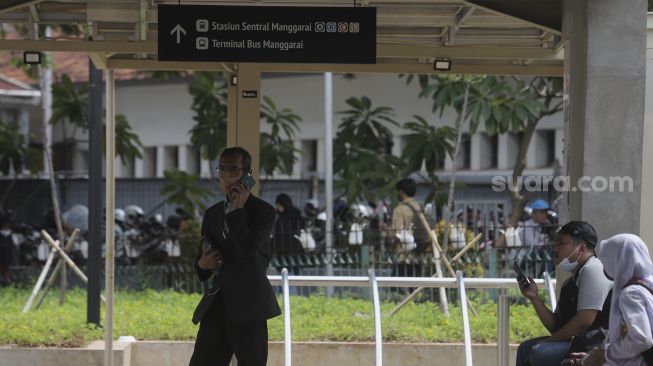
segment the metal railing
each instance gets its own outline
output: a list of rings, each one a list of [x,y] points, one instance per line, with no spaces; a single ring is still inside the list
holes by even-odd
[[[369,270],[367,277],[361,276],[288,276],[288,271],[284,268],[281,275],[272,275],[268,277],[272,285],[281,285],[283,289],[284,319],[284,343],[285,365],[291,366],[292,350],[292,340],[289,292],[290,285],[297,286],[371,287],[373,295],[375,330],[375,366],[382,366],[382,324],[378,287],[398,287],[457,288],[460,297],[465,344],[465,358],[467,366],[472,366],[472,355],[471,332],[467,310],[466,295],[466,288],[487,289],[498,289],[498,320],[497,361],[498,366],[507,366],[509,358],[509,303],[507,298],[506,289],[519,288],[516,279],[494,278],[464,278],[461,271],[457,271],[457,278],[385,277],[376,277],[373,269]],[[555,281],[546,272],[543,279],[535,279],[536,284],[543,284],[548,288],[552,310],[555,308]]]

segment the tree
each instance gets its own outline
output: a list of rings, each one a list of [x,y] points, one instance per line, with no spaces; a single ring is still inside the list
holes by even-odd
[[[54,126],[61,125],[64,138],[64,148],[66,159],[70,159],[68,147],[76,142],[75,138],[78,129],[87,129],[88,107],[88,88],[86,84],[76,86],[67,74],[62,74],[61,80],[52,87],[53,100],[52,105],[52,116],[49,122]],[[142,158],[140,150],[143,146],[138,136],[132,130],[126,116],[122,114],[116,114],[115,129],[115,141],[116,145],[115,154],[125,164],[135,158]],[[72,131],[68,134],[67,123],[73,126]],[[102,134],[102,145],[105,146],[105,133]],[[106,123],[102,130],[106,132]],[[107,150],[103,148],[103,153]]]
[[[271,133],[263,132],[260,135],[261,150],[260,159],[260,165],[262,172],[269,176],[278,171],[283,174],[291,175],[294,163],[298,160],[298,155],[302,151],[295,148],[293,142],[296,133],[299,129],[297,123],[303,119],[288,108],[278,109],[272,99],[265,95],[261,104],[261,118],[271,126]]]
[[[62,74],[60,81],[52,85],[52,116],[48,122],[53,126],[61,126],[63,138],[61,144],[64,156],[63,160],[66,164],[68,170],[68,162],[72,161],[72,154],[75,147],[75,138],[78,129],[85,129],[87,124],[88,96],[88,86],[84,84],[77,86],[73,83],[67,74]],[[71,125],[73,130],[68,130]]]
[[[121,114],[117,114],[115,117],[115,156],[120,158],[122,163],[126,164],[136,158],[142,158],[141,150],[143,147],[139,137],[133,132],[129,123],[125,115]],[[106,145],[106,123],[103,127],[102,144],[103,148],[103,152],[107,150],[104,148]]]
[[[528,82],[516,77],[511,78],[488,76],[465,77],[461,76],[433,76],[419,75],[421,90],[420,96],[433,99],[433,111],[439,110],[441,116],[445,108],[453,107],[462,121],[468,121],[470,134],[475,133],[482,122],[486,132],[490,136],[500,133],[512,132],[519,134],[520,146],[512,176],[513,186],[517,183],[525,167],[527,150],[537,124],[543,117],[554,114],[562,110],[562,80],[558,78],[535,77]],[[510,190],[513,210],[508,226],[513,226],[517,224],[527,197]],[[468,92],[467,108],[463,112],[465,88]]]
[[[414,115],[414,121],[405,122],[404,129],[412,132],[406,136],[406,144],[402,152],[402,158],[407,164],[406,174],[415,172],[430,182],[432,186],[432,190],[426,198],[426,202],[434,202],[438,206],[443,205],[447,195],[440,190],[440,183],[436,171],[443,166],[446,154],[453,156],[454,148],[451,142],[456,138],[456,129],[447,126],[437,127],[430,125],[422,116]],[[424,166],[427,177],[423,177],[422,168]]]
[[[372,101],[364,96],[360,98],[352,97],[346,100],[351,109],[339,113],[344,115],[342,122],[338,128],[334,145],[334,171],[338,178],[335,185],[346,190],[348,202],[352,202],[358,199],[363,199],[373,203],[378,196],[384,196],[391,192],[397,180],[401,178],[405,165],[400,158],[392,155],[393,135],[389,127],[400,125],[395,121],[393,109],[389,107],[372,107]]]
[[[166,197],[166,202],[182,207],[186,212],[193,213],[196,219],[199,217],[200,213],[205,211],[206,207],[203,202],[208,199],[214,196],[210,191],[198,185],[199,176],[194,175],[190,175],[182,171],[165,171],[164,174],[169,181],[162,187],[160,193]]]
[[[41,156],[42,152],[37,148],[27,145],[26,137],[19,132],[19,125],[15,122],[5,122],[0,119],[0,172],[5,175],[9,175],[13,170],[14,176],[26,169],[34,174],[41,170],[43,161]]]
[[[191,143],[202,151],[202,156],[212,164],[217,160],[220,153],[227,145],[228,104],[227,99],[227,81],[224,73],[218,72],[200,72],[193,75],[189,88],[193,101],[191,108],[195,113],[194,119],[196,123],[189,132],[191,136]],[[294,147],[292,140],[299,129],[297,123],[303,119],[287,108],[279,109],[270,97],[264,96],[261,105],[261,119],[271,125],[271,133],[264,132],[260,134],[261,153],[260,166],[265,175],[271,175],[275,172],[290,175],[294,164],[298,159],[297,154],[301,152]],[[210,170],[215,178],[215,166]]]
[[[213,72],[198,72],[194,74],[189,86],[189,91],[193,99],[191,108],[195,113],[194,119],[196,123],[189,132],[191,136],[191,144],[201,150],[203,158],[209,161],[213,165],[221,151],[226,147],[227,139],[227,121],[228,117],[227,108],[227,82],[223,73]],[[212,166],[211,173],[214,178],[216,167]]]

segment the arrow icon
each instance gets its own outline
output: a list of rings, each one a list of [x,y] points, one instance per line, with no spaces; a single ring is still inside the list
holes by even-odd
[[[175,33],[176,33],[176,42],[178,45],[181,41],[181,34],[182,32],[185,36],[186,34],[186,32],[183,27],[180,26],[182,25],[177,24],[172,30],[170,33],[171,35]]]

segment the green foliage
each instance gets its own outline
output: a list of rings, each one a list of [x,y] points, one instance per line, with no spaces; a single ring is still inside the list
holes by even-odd
[[[181,226],[179,238],[180,242],[181,260],[192,264],[195,260],[198,248],[198,244],[201,240],[201,222],[196,218],[191,220],[186,221],[186,224]]]
[[[199,176],[191,175],[183,171],[165,171],[164,174],[168,182],[162,186],[160,193],[166,197],[166,202],[174,205],[178,205],[188,212],[197,216],[198,210],[203,212],[206,208],[202,201],[213,197],[213,193],[198,185]]]
[[[84,84],[77,86],[73,83],[67,74],[62,74],[60,82],[53,84],[52,90],[53,98],[52,106],[53,112],[49,123],[53,125],[61,124],[64,134],[64,143],[68,143],[74,138],[77,128],[86,129],[88,117],[88,86]],[[132,130],[126,116],[118,113],[115,118],[115,156],[120,157],[121,161],[125,164],[135,158],[142,158],[140,150],[143,146],[138,136]],[[106,124],[103,124],[102,147],[106,146]],[[73,130],[71,134],[67,135],[65,122],[73,125]],[[103,147],[103,154],[106,150]]]
[[[297,123],[303,119],[288,108],[279,109],[270,97],[264,95],[261,105],[261,118],[271,126],[271,133],[263,132],[260,135],[261,148],[260,161],[260,166],[263,172],[267,175],[272,175],[276,170],[287,175],[292,174],[293,166],[298,159],[298,154],[301,154],[301,150],[295,148],[292,141],[295,137],[295,133],[299,130]]]
[[[88,85],[82,84],[78,87],[73,83],[67,74],[63,74],[60,81],[52,85],[52,115],[49,123],[53,125],[69,122],[76,128],[85,128],[88,114]],[[67,140],[70,136],[64,136]]]
[[[446,199],[446,195],[439,190],[440,183],[435,171],[441,169],[444,164],[444,160],[447,154],[451,156],[454,150],[452,144],[456,137],[456,129],[447,126],[443,127],[436,127],[428,123],[423,117],[414,115],[414,121],[410,121],[404,124],[404,130],[411,131],[406,137],[406,144],[402,152],[402,158],[407,164],[407,175],[413,172],[420,172],[423,165],[433,188],[426,199],[426,203],[435,201],[437,206],[441,206]]]
[[[195,114],[193,118],[196,123],[189,132],[192,145],[201,150],[204,158],[210,161],[217,160],[219,153],[226,147],[227,137],[227,120],[228,116],[227,109],[227,82],[223,73],[217,72],[198,72],[193,74],[192,79],[189,85],[189,91],[193,99],[191,108]]]
[[[121,114],[117,114],[115,117],[115,156],[120,157],[123,164],[125,164],[135,158],[142,158],[142,155],[140,151],[143,147],[139,137],[133,132],[129,123],[125,115]],[[106,151],[104,147],[106,146],[106,123],[103,127],[102,141],[103,151]]]
[[[379,196],[383,196],[391,192],[397,180],[401,178],[404,167],[403,160],[391,154],[393,134],[388,127],[400,125],[395,121],[393,109],[385,106],[373,107],[371,100],[364,96],[360,98],[352,97],[346,101],[350,109],[339,113],[345,115],[338,129],[334,144],[334,172],[338,178],[336,186],[345,190],[349,202],[362,199],[372,202]]]
[[[25,168],[35,173],[41,170],[43,163],[41,150],[27,145],[26,137],[20,133],[18,123],[14,122],[6,123],[0,120],[0,170],[4,175],[8,175],[13,167],[15,173],[21,172]]]
[[[14,54],[9,61],[9,64],[14,68],[20,69],[26,75],[33,80],[39,80],[39,65],[27,64],[24,63],[22,53],[18,54]],[[42,53],[42,64],[44,65],[52,63],[51,58],[46,57],[46,55]]]
[[[0,345],[39,346],[60,346],[69,347],[80,346],[93,340],[102,339],[104,331],[85,325],[86,292],[74,289],[67,294],[65,306],[58,306],[58,294],[49,294],[40,309],[22,315],[21,310],[31,291],[3,287],[0,291],[0,324],[4,325],[0,336]],[[195,340],[198,328],[191,323],[192,312],[200,298],[200,294],[184,294],[171,291],[147,291],[142,292],[117,292],[115,298],[115,315],[114,332],[116,339],[120,335],[132,335],[141,340]],[[293,341],[374,341],[373,307],[371,301],[330,298],[321,296],[303,297],[291,297]],[[386,317],[394,307],[395,303],[383,303],[381,308],[383,319],[383,337],[385,341],[410,342],[463,342],[463,333],[460,307],[450,306],[450,318],[445,317],[434,302],[409,303],[393,317]],[[510,309],[510,342],[516,342],[547,333],[531,306],[513,305]],[[478,316],[470,316],[471,331],[474,342],[485,343],[497,342],[497,307],[494,303],[477,304]],[[283,340],[283,316],[268,321],[270,340]]]
[[[421,88],[420,97],[432,98],[433,104],[433,112],[439,112],[441,117],[446,108],[453,107],[458,114],[462,113],[465,87],[469,87],[468,107],[464,119],[470,123],[470,133],[475,133],[482,122],[488,135],[511,131],[517,133],[524,130],[526,121],[539,119],[546,106],[540,98],[537,88],[546,78],[536,78],[529,84],[518,78],[507,79],[503,77],[488,76],[430,75],[419,75],[418,79]],[[412,78],[406,80],[410,82]]]

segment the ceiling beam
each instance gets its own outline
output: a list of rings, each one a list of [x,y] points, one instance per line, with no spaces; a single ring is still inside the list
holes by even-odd
[[[538,28],[558,35],[562,34],[559,24],[561,24],[562,13],[560,0],[544,0],[534,1],[512,0],[503,0],[499,1],[493,0],[463,0],[469,6],[474,6],[490,13],[503,16],[504,19],[514,19]],[[550,15],[550,19],[545,17]],[[543,21],[544,17],[548,21]]]
[[[454,59],[528,59],[561,60],[562,56],[547,48],[507,47],[445,47],[414,45],[399,45],[379,44],[377,48],[377,57],[419,58],[424,57],[446,57]],[[141,41],[137,42],[119,41],[53,40],[0,40],[0,50],[70,52],[136,53],[157,54],[157,41]]]
[[[91,60],[95,65],[97,69],[102,70],[108,69],[107,68],[107,58],[106,54],[102,53],[92,52],[94,53],[89,53],[88,55]]]
[[[27,6],[43,1],[44,0],[3,0],[0,4],[0,14],[3,13]]]
[[[262,72],[304,73],[309,72],[319,73],[326,72],[349,73],[390,73],[395,74],[406,73],[434,74],[439,73],[462,74],[524,75],[543,76],[563,76],[563,66],[529,65],[500,65],[466,64],[453,63],[451,71],[447,72],[437,72],[433,70],[432,64],[410,64],[382,63],[371,65],[321,64],[264,63],[260,65]],[[153,60],[121,59],[107,59],[107,67],[111,69],[156,70],[195,70],[206,71],[233,70],[233,63],[166,62]]]
[[[40,22],[40,18],[37,10],[35,5],[34,4],[30,4],[29,6],[29,10],[31,14],[31,16],[34,22],[38,23]]]
[[[71,52],[94,52],[117,53],[157,53],[157,41],[151,41],[130,42],[126,41],[96,41],[74,40],[4,40],[0,39],[0,50],[34,51]]]
[[[381,44],[377,46],[377,57],[407,57],[411,58],[428,57],[445,57],[455,59],[469,58],[472,59],[530,59],[553,60],[562,60],[562,55],[554,53],[554,50],[543,48],[511,47],[445,47],[414,45],[385,45]]]

